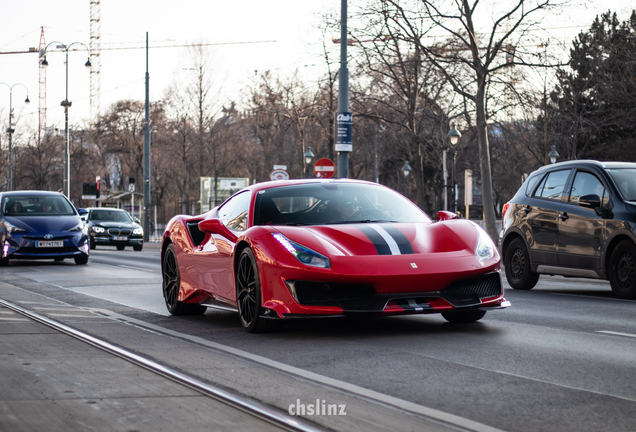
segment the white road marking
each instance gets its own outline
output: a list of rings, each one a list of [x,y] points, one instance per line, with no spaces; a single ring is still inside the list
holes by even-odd
[[[619,332],[609,331],[595,331],[595,333],[599,333],[603,334],[614,335],[619,336],[636,338],[636,334],[632,334]]]

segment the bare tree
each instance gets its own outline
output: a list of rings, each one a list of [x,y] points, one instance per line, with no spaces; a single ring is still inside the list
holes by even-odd
[[[522,47],[530,36],[529,30],[548,13],[564,4],[558,0],[516,0],[509,4],[479,1],[457,0],[450,2],[439,0],[382,0],[372,2],[372,12],[383,15],[396,29],[399,38],[419,46],[423,56],[445,76],[455,92],[473,104],[474,108],[483,192],[483,215],[488,232],[494,240],[498,235],[495,221],[489,144],[488,140],[486,100],[490,77],[505,68],[510,63],[522,65],[533,64],[519,48],[514,51],[514,57],[506,59],[506,53],[512,55],[512,46]],[[445,43],[428,44],[429,39],[422,37],[422,28],[428,28],[428,33],[443,32],[446,38]],[[482,34],[480,23],[477,18],[482,11],[493,19],[488,30]],[[456,75],[449,72],[453,65],[461,65],[468,73]],[[499,9],[501,13],[489,12]]]

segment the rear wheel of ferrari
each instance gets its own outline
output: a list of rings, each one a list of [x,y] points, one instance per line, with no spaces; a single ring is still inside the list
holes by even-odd
[[[452,323],[465,323],[474,322],[479,320],[485,316],[486,311],[479,310],[475,310],[463,311],[454,310],[452,311],[442,312],[442,316],[448,321]]]
[[[636,247],[631,240],[624,240],[618,244],[612,254],[610,259],[609,278],[611,287],[616,297],[624,299],[636,299]]]
[[[241,324],[247,331],[252,333],[265,332],[274,330],[277,322],[271,319],[261,317],[262,308],[261,305],[261,287],[259,274],[254,255],[251,249],[246,248],[240,254],[236,276],[236,281],[237,303]]]
[[[207,308],[198,304],[190,304],[179,301],[178,297],[180,289],[180,274],[175,249],[171,243],[167,248],[163,258],[162,272],[163,276],[163,293],[166,306],[171,315],[194,315],[203,314]]]
[[[506,278],[510,286],[515,289],[526,290],[532,289],[536,284],[539,278],[539,274],[532,271],[528,251],[522,239],[518,238],[511,241],[506,251],[504,263]]]

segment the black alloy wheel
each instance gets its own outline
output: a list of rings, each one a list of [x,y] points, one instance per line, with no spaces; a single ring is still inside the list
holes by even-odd
[[[617,245],[610,258],[609,278],[611,287],[616,297],[624,299],[636,299],[636,245],[630,240],[624,240]]]
[[[528,252],[523,240],[519,238],[516,238],[511,241],[506,250],[504,262],[506,278],[509,284],[513,289],[528,290],[532,289],[536,284],[539,278],[539,274],[532,271]]]
[[[451,311],[442,312],[442,316],[451,323],[466,323],[475,322],[479,320],[485,316],[486,311],[480,310],[469,310],[465,311],[459,310],[453,310]]]
[[[166,306],[171,315],[196,315],[203,314],[207,309],[206,307],[198,304],[190,304],[179,301],[178,297],[180,289],[180,274],[174,247],[171,243],[166,249],[162,263],[163,287],[163,294]]]
[[[261,317],[262,308],[261,305],[261,290],[260,279],[256,262],[254,255],[251,249],[247,248],[241,252],[236,273],[236,287],[237,303],[241,324],[248,332],[253,333],[272,331],[277,323],[275,320]]]

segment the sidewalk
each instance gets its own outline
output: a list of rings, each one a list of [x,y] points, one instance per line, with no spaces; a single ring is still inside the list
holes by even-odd
[[[15,431],[45,431],[84,432],[88,430],[105,431],[168,431],[177,430],[200,431],[221,430],[281,430],[225,404],[204,396],[198,392],[99,349],[0,306],[0,430],[4,432]]]

